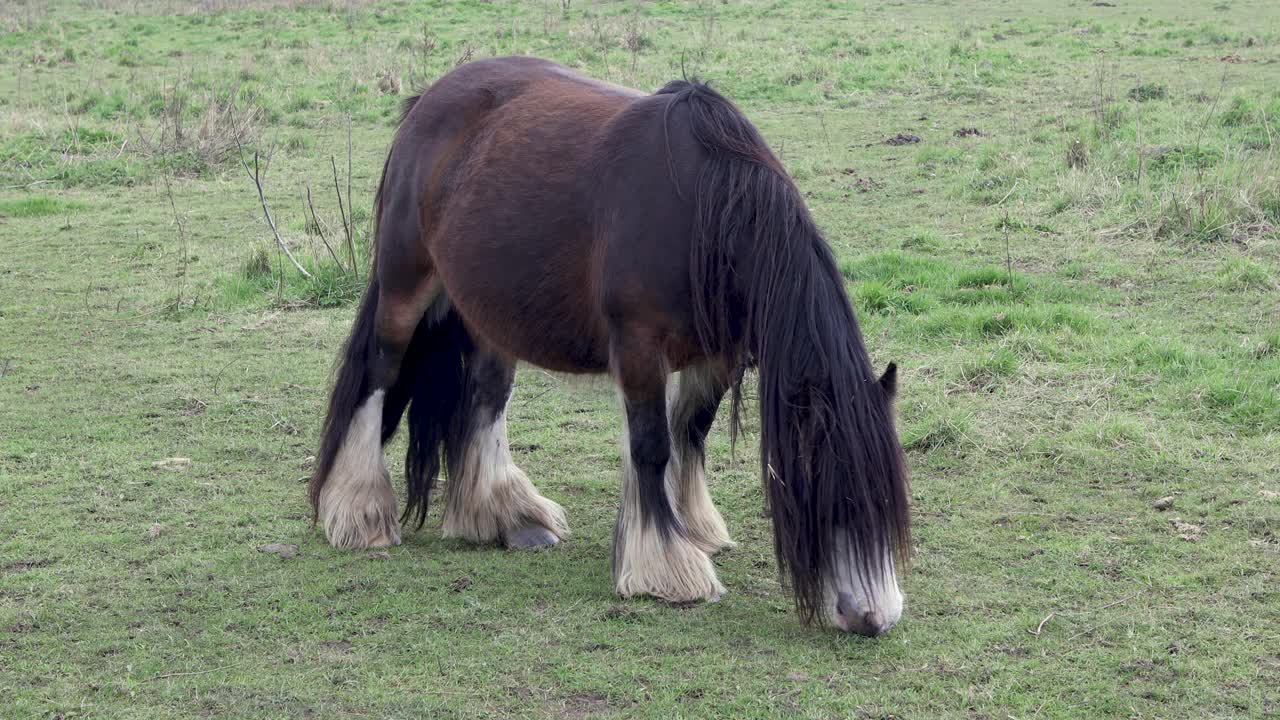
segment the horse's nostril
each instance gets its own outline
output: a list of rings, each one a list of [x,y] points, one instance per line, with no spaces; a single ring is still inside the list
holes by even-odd
[[[890,626],[885,623],[882,614],[876,611],[872,611],[864,615],[863,620],[863,624],[867,631],[863,634],[870,636],[878,636],[887,632]]]
[[[852,622],[857,616],[856,607],[851,593],[845,592],[840,592],[837,597],[836,608],[836,614],[838,619],[843,623]]]

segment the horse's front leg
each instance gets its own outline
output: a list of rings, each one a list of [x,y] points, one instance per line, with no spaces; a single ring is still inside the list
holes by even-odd
[[[663,360],[651,342],[620,340],[613,342],[613,366],[625,405],[626,423],[622,449],[623,465],[621,502],[614,534],[612,572],[616,591],[622,596],[649,595],[673,602],[716,600],[724,590],[706,553],[692,541],[666,476],[672,448],[666,405],[666,374]]]
[[[508,444],[506,414],[515,379],[515,362],[492,352],[477,350],[468,359],[462,406],[446,443],[449,476],[443,535],[478,542],[501,542],[511,548],[527,548],[554,545],[569,534],[564,510],[560,505],[541,495],[524,472],[513,461]]]
[[[686,525],[690,538],[701,549],[710,555],[735,546],[728,533],[723,518],[713,503],[707,487],[705,467],[705,452],[706,438],[714,421],[719,404],[729,386],[728,373],[719,366],[705,361],[674,374],[668,384],[667,403],[674,452],[667,468],[668,484],[674,489],[678,510]]]

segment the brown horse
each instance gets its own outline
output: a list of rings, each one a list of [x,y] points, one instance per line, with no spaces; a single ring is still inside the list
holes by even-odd
[[[704,84],[677,80],[651,96],[584,77],[549,61],[501,57],[460,66],[406,105],[376,196],[376,269],[342,356],[309,493],[317,519],[333,546],[360,549],[399,543],[401,521],[422,525],[442,458],[448,474],[443,534],[518,548],[555,544],[568,534],[564,510],[538,492],[509,455],[505,415],[518,360],[569,373],[610,373],[625,407],[621,504],[613,540],[612,581],[621,596],[648,595],[672,601],[713,600],[723,591],[709,556],[733,544],[705,486],[704,441],[724,394],[731,393],[735,429],[744,370],[758,370],[761,462],[780,570],[803,619],[875,636],[896,624],[904,603],[895,577],[909,546],[907,473],[894,425],[895,366],[876,379],[831,252],[782,166],[738,108]],[[381,450],[408,409],[407,506],[400,520]]]

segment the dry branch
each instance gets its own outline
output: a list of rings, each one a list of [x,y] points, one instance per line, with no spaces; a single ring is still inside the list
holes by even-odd
[[[311,189],[308,181],[306,184],[306,200],[311,213],[312,221],[325,247],[339,268],[345,272],[347,271],[331,246],[328,241],[313,205]]]
[[[356,259],[352,234],[352,230],[348,221],[347,213],[344,207],[342,194],[339,182],[335,158],[331,154],[331,165],[333,169],[333,175],[335,191],[337,197],[349,251],[351,266],[354,272],[356,265]]]
[[[260,176],[259,165],[259,151],[254,151],[252,170],[245,159],[242,146],[237,142],[240,161],[250,178],[254,181],[265,217],[276,241],[278,247],[304,277],[311,279],[312,275],[300,264],[288,248],[281,237],[271,215]]]

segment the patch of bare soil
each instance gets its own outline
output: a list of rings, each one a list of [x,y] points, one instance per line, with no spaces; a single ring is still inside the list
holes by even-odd
[[[45,567],[53,564],[53,561],[48,559],[35,559],[33,560],[21,560],[10,562],[0,566],[0,572],[22,572],[27,570]]]
[[[1175,531],[1181,539],[1191,542],[1196,542],[1200,540],[1204,530],[1203,526],[1185,522],[1178,517],[1174,517],[1171,522]]]
[[[883,144],[894,146],[899,146],[909,144],[916,144],[922,142],[922,138],[917,135],[909,133],[899,133],[883,141]]]
[[[595,717],[609,712],[611,707],[606,696],[602,694],[593,692],[573,693],[564,699],[564,707],[557,715],[563,718],[571,718],[575,719]]]

